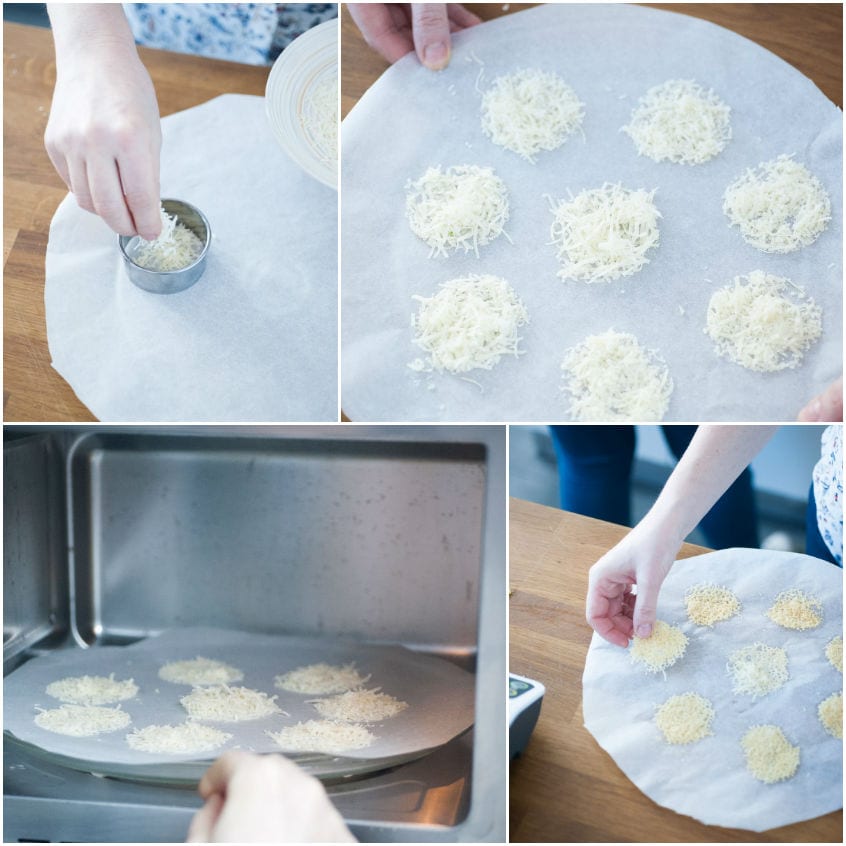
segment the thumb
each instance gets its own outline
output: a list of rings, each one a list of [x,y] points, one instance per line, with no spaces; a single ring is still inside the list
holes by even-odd
[[[441,70],[448,65],[450,58],[450,44],[449,23],[445,4],[427,3],[411,4],[413,39],[417,55],[422,64],[430,70]]]
[[[634,634],[640,637],[649,637],[652,633],[656,619],[658,595],[661,582],[645,579],[638,582],[633,618],[633,624]]]

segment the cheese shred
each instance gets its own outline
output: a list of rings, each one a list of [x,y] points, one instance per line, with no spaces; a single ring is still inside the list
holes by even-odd
[[[824,700],[818,706],[818,717],[825,731],[834,737],[842,740],[843,730],[842,691],[832,694]]]
[[[68,703],[80,705],[102,705],[111,704],[130,699],[136,696],[139,689],[132,678],[124,681],[115,680],[113,672],[108,677],[83,675],[79,677],[69,677],[53,682],[47,686],[46,693],[52,697]]]
[[[726,667],[733,681],[734,693],[746,694],[756,697],[761,697],[780,689],[789,679],[787,651],[779,647],[772,647],[758,642],[731,653]]]
[[[203,251],[204,243],[196,234],[179,221],[175,215],[170,215],[162,208],[160,208],[162,231],[158,237],[150,242],[138,236],[129,254],[131,260],[140,267],[158,272],[169,272],[183,269],[194,263]]]
[[[287,673],[275,677],[275,686],[280,689],[301,694],[329,694],[340,693],[360,687],[368,680],[369,676],[361,676],[352,663],[341,666],[335,666],[324,663],[317,663],[310,665],[299,667]]]
[[[727,588],[710,584],[699,584],[689,589],[686,593],[684,599],[689,619],[697,625],[712,627],[715,623],[727,620],[739,613],[742,607],[736,595]]]
[[[243,671],[219,661],[198,656],[194,659],[177,661],[166,663],[159,669],[158,676],[163,680],[173,683],[197,686],[225,684],[243,680]]]
[[[59,708],[49,710],[39,709],[40,713],[34,719],[35,725],[49,732],[75,737],[87,737],[119,730],[129,725],[131,721],[130,715],[122,710],[119,706],[112,708],[89,705],[63,704]]]
[[[173,725],[151,725],[138,729],[125,737],[129,747],[138,751],[156,754],[192,754],[212,751],[220,747],[232,738],[231,734],[189,720],[181,724]]]
[[[319,714],[325,718],[347,722],[361,723],[378,722],[395,716],[407,708],[408,704],[378,690],[378,688],[371,690],[359,690],[351,691],[326,699],[318,700],[313,704]]]
[[[261,718],[281,712],[275,701],[276,697],[270,697],[263,692],[242,687],[231,687],[226,684],[208,687],[197,687],[189,694],[179,699],[191,719],[224,722],[236,722]]]
[[[652,634],[649,638],[633,637],[630,649],[630,656],[633,663],[640,665],[649,672],[655,673],[664,671],[675,663],[684,655],[688,642],[688,638],[680,629],[658,619],[654,625]]]
[[[843,670],[843,640],[842,636],[836,636],[826,645],[825,654],[831,665],[842,674]]]
[[[370,746],[377,739],[366,727],[338,721],[324,720],[311,720],[286,727],[278,731],[265,733],[285,752],[309,752],[336,755]]]
[[[789,779],[795,775],[800,761],[800,747],[791,745],[780,728],[774,725],[755,725],[746,732],[741,741],[741,746],[746,758],[747,769],[755,778],[767,784],[772,784]]]
[[[712,734],[711,723],[715,715],[711,702],[699,694],[688,692],[668,698],[656,711],[655,722],[668,744],[688,744],[697,742]]]
[[[791,589],[782,592],[777,596],[772,607],[767,611],[767,615],[773,622],[785,628],[796,630],[806,630],[818,627],[823,621],[821,602],[797,589]]]

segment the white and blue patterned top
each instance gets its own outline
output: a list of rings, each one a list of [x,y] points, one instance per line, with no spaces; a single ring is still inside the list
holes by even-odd
[[[144,46],[257,65],[272,63],[289,43],[311,27],[337,16],[337,4],[213,3],[170,3],[152,4],[124,4],[124,9],[136,42]]]
[[[826,428],[821,439],[821,457],[815,466],[813,473],[813,490],[817,513],[817,521],[820,533],[826,545],[840,566],[843,562],[843,510],[842,506],[843,482],[842,425],[831,425]]]

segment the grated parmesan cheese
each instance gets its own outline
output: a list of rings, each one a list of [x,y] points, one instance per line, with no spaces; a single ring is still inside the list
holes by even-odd
[[[554,73],[533,69],[525,69],[496,78],[482,97],[481,110],[481,123],[483,131],[496,144],[516,153],[533,164],[536,154],[542,150],[551,151],[562,145],[568,137],[581,127],[584,116],[584,106],[573,89]]]
[[[561,267],[557,275],[562,278],[582,280],[588,282],[608,281],[634,274],[648,264],[647,251],[659,245],[659,234],[657,222],[661,215],[653,203],[654,191],[624,189],[620,184],[605,183],[601,188],[584,190],[568,201],[560,200],[557,205],[552,203],[553,222],[551,228],[551,244],[555,246]]]
[[[715,715],[711,702],[698,694],[689,692],[671,697],[656,710],[655,722],[668,744],[688,744],[696,742],[712,734],[711,723]]]
[[[649,672],[659,672],[664,671],[675,663],[684,655],[688,642],[688,638],[680,629],[658,619],[654,624],[653,632],[649,638],[643,638],[635,635],[632,639],[630,654],[632,663],[639,664]]]
[[[339,94],[337,73],[322,80],[310,88],[304,101],[300,120],[304,130],[318,156],[326,163],[333,164],[337,162],[338,154],[338,100]]]
[[[83,675],[79,677],[69,677],[53,682],[47,686],[46,693],[52,697],[68,703],[83,705],[105,705],[127,700],[136,696],[139,690],[133,679],[122,681],[114,679],[114,673],[107,677]]]
[[[775,159],[759,164],[757,170],[749,169],[725,190],[723,210],[729,219],[730,225],[739,227],[744,240],[751,245],[765,252],[788,253],[812,244],[826,228],[831,218],[830,198],[820,182],[805,166],[792,160],[792,156],[782,155]]]
[[[335,666],[324,663],[317,663],[297,668],[287,673],[275,677],[275,686],[280,689],[297,693],[308,694],[330,694],[343,692],[357,688],[364,684],[370,678],[361,676],[352,663],[342,666]]]
[[[223,662],[198,656],[196,659],[168,662],[159,669],[158,676],[163,680],[178,684],[185,684],[193,686],[214,685],[225,684],[242,680],[244,676],[242,671]]]
[[[179,700],[192,719],[222,722],[234,722],[257,719],[281,712],[275,702],[276,697],[270,697],[265,693],[243,687],[231,687],[225,684],[211,687],[197,687],[189,694]]]
[[[590,336],[566,352],[561,367],[564,377],[564,387],[570,398],[569,412],[574,420],[611,422],[618,421],[657,421],[662,419],[668,408],[673,386],[667,367],[655,351],[650,351],[640,345],[634,335],[612,331]]]
[[[826,656],[830,663],[842,674],[843,670],[843,640],[842,636],[835,636],[827,645],[825,649]]]
[[[741,745],[744,752],[748,771],[758,780],[768,784],[772,784],[789,779],[797,772],[800,759],[800,747],[791,745],[780,728],[774,725],[757,725],[750,728],[742,738]]]
[[[112,708],[89,705],[63,704],[59,708],[49,710],[39,709],[40,713],[34,719],[35,724],[44,730],[59,734],[76,737],[86,737],[116,731],[130,725],[131,719],[129,714],[121,710],[120,706]]]
[[[326,699],[316,701],[314,705],[319,714],[325,718],[347,722],[376,722],[393,717],[408,707],[408,703],[399,700],[392,696],[379,692],[379,688],[371,690],[361,690],[351,691]]]
[[[215,750],[231,739],[232,735],[212,727],[189,721],[176,725],[152,725],[136,730],[125,737],[130,748],[139,751],[160,754],[191,754]]]
[[[439,290],[434,296],[427,298],[417,295],[412,298],[420,303],[417,315],[412,315],[411,324],[415,334],[414,343],[430,354],[428,363],[417,360],[410,365],[414,371],[433,370],[460,373],[479,368],[490,370],[498,363],[503,355],[520,356],[518,329],[529,321],[525,306],[505,280],[491,275],[470,275],[442,283]]]
[[[756,698],[764,696],[780,688],[789,680],[787,651],[779,647],[771,647],[758,642],[731,653],[727,665],[727,669],[733,680],[733,692],[750,695]]]
[[[804,353],[822,334],[821,309],[800,287],[786,278],[771,275],[755,269],[747,276],[736,276],[732,284],[716,291],[709,301],[705,331],[714,343],[717,354],[753,371],[770,372],[796,367],[801,363]]]
[[[632,112],[630,123],[622,128],[632,139],[639,154],[657,162],[666,161],[692,165],[704,163],[720,153],[731,138],[730,109],[711,89],[707,91],[693,80],[670,80],[648,90]]]
[[[822,623],[822,607],[818,600],[796,589],[781,592],[776,598],[772,607],[767,611],[767,615],[772,621],[785,628],[796,630],[805,630],[815,628]]]
[[[132,242],[132,248],[129,252],[131,260],[140,267],[158,272],[169,272],[183,269],[194,263],[203,251],[204,242],[174,216],[170,215],[161,207],[162,232],[154,241],[148,241],[139,237]]]
[[[741,606],[737,596],[727,588],[710,584],[699,584],[689,589],[685,595],[685,603],[687,610],[688,618],[697,625],[712,627],[715,623],[727,620],[739,613]]]
[[[832,694],[824,700],[818,706],[818,717],[825,731],[831,735],[842,740],[843,730],[842,691]]]
[[[411,230],[431,248],[429,256],[439,255],[446,256],[461,249],[479,256],[478,248],[489,243],[502,234],[509,215],[509,204],[505,185],[492,169],[469,165],[451,167],[442,172],[440,166],[428,168],[424,175],[415,182],[409,181],[406,186],[406,213]]]
[[[311,752],[335,755],[369,746],[377,739],[365,726],[327,720],[311,720],[286,727],[279,731],[265,733],[285,752]]]

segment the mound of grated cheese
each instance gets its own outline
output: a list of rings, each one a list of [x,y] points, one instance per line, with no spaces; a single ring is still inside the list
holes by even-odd
[[[364,684],[370,677],[360,675],[353,663],[341,666],[330,665],[326,663],[317,663],[311,665],[303,666],[284,674],[275,677],[275,686],[280,689],[297,693],[308,694],[330,694],[343,692],[357,688]]]
[[[134,731],[125,738],[130,748],[138,751],[162,754],[190,754],[211,751],[218,748],[231,739],[232,735],[212,727],[202,725],[189,720],[181,724],[173,725],[151,725]]]
[[[600,188],[585,190],[567,200],[559,200],[557,205],[552,203],[553,222],[551,228],[551,244],[555,246],[561,267],[557,275],[562,278],[591,282],[608,281],[634,274],[650,262],[645,253],[659,244],[659,233],[657,222],[661,215],[653,202],[655,191],[625,189],[619,184],[607,183]]]
[[[281,712],[275,702],[276,697],[270,697],[263,692],[243,687],[231,687],[225,684],[211,687],[197,687],[189,694],[179,699],[191,719],[221,722],[234,722],[257,719]]]
[[[162,232],[154,241],[148,241],[139,237],[133,243],[130,257],[135,264],[143,268],[159,272],[169,272],[183,269],[194,263],[199,257],[204,247],[203,241],[174,216],[170,215],[161,207]]]
[[[656,711],[655,722],[663,734],[666,742],[670,744],[688,744],[696,742],[712,734],[711,723],[715,715],[711,702],[699,694],[688,692],[683,694],[673,696],[666,700]]]
[[[346,722],[363,723],[376,722],[393,717],[409,707],[407,703],[387,694],[379,692],[379,688],[371,690],[361,690],[349,691],[334,697],[315,701],[314,706],[320,715],[324,718]]]
[[[470,275],[442,283],[434,296],[427,298],[417,295],[412,296],[419,304],[419,312],[411,317],[411,326],[415,334],[414,343],[429,354],[429,362],[409,365],[416,370],[433,370],[460,373],[478,368],[490,370],[498,363],[503,355],[520,356],[518,329],[530,321],[526,307],[506,280],[490,275]]]
[[[241,680],[244,676],[243,671],[219,661],[198,656],[194,659],[177,661],[167,663],[159,669],[158,676],[162,679],[169,682],[194,686],[213,685],[225,684]]]
[[[779,647],[771,647],[759,642],[730,653],[727,668],[733,682],[734,693],[748,694],[756,698],[764,696],[782,687],[789,679],[787,651]]]
[[[59,734],[76,737],[86,737],[116,731],[129,725],[131,721],[130,715],[122,710],[119,706],[112,708],[89,705],[63,704],[59,708],[49,710],[39,709],[40,713],[34,719],[35,724],[44,730]]]
[[[632,663],[639,664],[649,672],[662,672],[674,664],[684,655],[688,642],[688,638],[680,629],[658,619],[654,625],[652,635],[647,638],[633,636],[630,653]]]
[[[482,97],[481,110],[481,123],[483,131],[496,144],[516,153],[533,164],[536,154],[542,150],[551,151],[562,145],[568,137],[581,127],[584,115],[584,106],[573,89],[554,73],[535,69],[524,69],[496,78]]]
[[[639,154],[657,162],[668,161],[692,165],[704,163],[720,153],[731,138],[730,109],[712,90],[706,90],[694,81],[675,79],[653,87],[641,98],[632,113],[630,123],[622,128],[632,139]]]
[[[335,755],[369,746],[375,741],[376,737],[366,727],[349,723],[327,720],[311,720],[286,727],[278,732],[265,732],[284,752],[311,752]]]
[[[83,705],[101,705],[110,704],[130,699],[137,695],[139,689],[133,679],[123,680],[115,680],[113,672],[108,677],[83,675],[79,677],[69,677],[53,682],[47,686],[46,693],[52,697],[68,703]]]
[[[831,735],[842,740],[843,730],[842,691],[832,694],[824,700],[818,706],[818,717],[825,731]]]
[[[509,215],[509,204],[505,185],[492,169],[469,165],[451,167],[442,172],[440,166],[428,168],[424,175],[416,181],[406,183],[406,214],[411,230],[431,248],[429,257],[436,255],[447,256],[450,251],[456,252],[461,249],[479,256],[478,248],[489,243],[502,234]]]
[[[818,600],[797,589],[792,589],[782,592],[777,596],[772,607],[767,612],[767,616],[775,623],[785,628],[796,630],[805,630],[815,628],[822,623],[822,606]]]
[[[728,186],[724,194],[723,210],[729,219],[731,226],[738,226],[745,242],[765,252],[788,253],[812,244],[826,228],[831,218],[830,198],[820,182],[805,166],[792,160],[792,156],[782,155],[777,158],[760,164],[756,170],[750,169]]]
[[[789,779],[797,772],[800,759],[800,750],[798,746],[791,745],[780,728],[774,725],[755,725],[746,732],[741,741],[741,746],[744,752],[748,771],[758,780],[768,784],[772,784]]]
[[[303,104],[301,119],[302,126],[313,147],[321,159],[327,163],[332,164],[337,162],[338,154],[337,140],[338,136],[338,99],[339,95],[337,74],[323,79],[309,90]]]
[[[563,389],[568,392],[570,401],[569,412],[574,420],[611,422],[616,421],[660,421],[667,410],[673,389],[673,383],[666,365],[655,351],[650,351],[640,345],[634,335],[612,331],[590,336],[567,351],[561,365],[564,381]]]
[[[736,276],[732,284],[716,291],[709,300],[705,331],[714,343],[717,354],[753,371],[770,372],[796,367],[801,363],[804,353],[822,334],[821,309],[801,288],[789,279],[768,274],[760,270],[754,270],[747,276]]]
[[[843,670],[843,640],[842,636],[836,636],[826,645],[825,652],[827,658],[832,665],[842,674]]]
[[[689,619],[698,625],[712,627],[715,623],[727,620],[739,613],[742,607],[736,595],[727,588],[710,584],[699,584],[688,589],[684,599]]]

